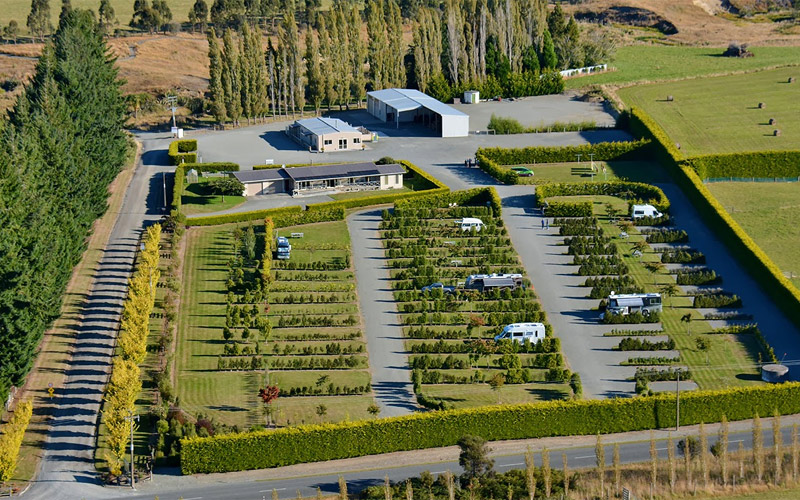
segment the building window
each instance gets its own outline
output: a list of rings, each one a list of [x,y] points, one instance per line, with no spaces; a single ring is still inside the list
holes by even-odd
[[[398,184],[398,186],[401,182],[401,176],[402,175],[399,174],[395,175],[395,184]]]
[[[332,140],[329,139],[325,139],[324,141],[324,145],[332,145]]]
[[[347,139],[339,139],[339,149],[347,149]]]
[[[360,142],[360,138],[354,138],[353,141],[354,144],[359,144]]]

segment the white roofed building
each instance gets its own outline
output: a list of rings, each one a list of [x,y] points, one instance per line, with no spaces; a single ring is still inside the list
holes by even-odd
[[[415,89],[385,89],[368,92],[367,97],[367,110],[373,116],[385,122],[393,123],[399,128],[401,123],[417,123],[428,127],[436,131],[441,137],[463,137],[469,134],[469,116]]]
[[[363,141],[371,139],[370,134],[354,127],[340,119],[321,117],[297,120],[285,129],[288,136],[305,147],[309,147],[315,151],[326,152],[348,150],[363,150]]]

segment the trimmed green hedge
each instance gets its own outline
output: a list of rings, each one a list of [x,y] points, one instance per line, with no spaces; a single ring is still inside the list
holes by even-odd
[[[239,164],[230,162],[212,162],[210,163],[184,163],[182,166],[185,172],[187,172],[192,169],[196,170],[198,173],[207,172],[233,172],[241,170]]]
[[[289,207],[283,207],[253,211],[213,216],[194,217],[186,220],[186,226],[203,226],[250,221],[262,219],[270,216],[274,219],[280,215],[298,213],[304,212],[302,206],[291,206]]]
[[[758,151],[752,152],[701,156],[690,158],[687,162],[695,171],[701,179],[725,177],[783,178],[800,176],[800,151]]]
[[[413,414],[409,416],[318,425],[310,425],[272,430],[182,440],[181,467],[184,474],[223,472],[257,469],[393,452],[455,445],[460,438],[467,434],[478,435],[490,441],[572,435],[589,435],[673,427],[675,423],[675,397],[669,393],[650,397],[557,401],[518,405],[506,405]],[[785,384],[711,391],[685,392],[681,398],[681,423],[685,425],[716,422],[724,415],[730,420],[743,420],[756,415],[771,415],[775,410],[784,415],[800,412],[800,383]]]
[[[556,201],[554,202],[548,202],[548,203],[545,209],[545,215],[549,217],[592,217],[593,213],[592,207],[592,203],[588,201],[576,202],[562,202]]]
[[[481,148],[477,151],[487,158],[502,165],[530,164],[535,163],[552,163],[575,162],[577,153],[588,159],[588,154],[593,154],[596,161],[624,160],[640,160],[647,159],[645,146],[650,142],[646,138],[634,141],[624,142],[606,142],[569,146],[539,146],[520,148]]]
[[[168,150],[168,154],[173,165],[178,165],[182,163],[197,163],[197,139],[187,139],[185,140],[177,140],[170,143]]]
[[[631,108],[631,130],[636,134],[653,140],[652,145],[653,152],[671,172],[677,183],[695,206],[708,225],[715,229],[715,234],[727,245],[731,252],[750,273],[766,292],[795,324],[800,324],[800,292],[763,251],[727,212],[706,187],[689,162],[683,162],[680,153],[658,124],[639,108]]]
[[[494,215],[500,216],[502,211],[502,204],[498,194],[494,187],[483,187],[453,192],[442,192],[438,193],[430,192],[426,192],[426,195],[410,200],[403,199],[396,202],[395,207],[400,210],[411,208],[432,208],[445,207],[453,203],[460,206],[473,205],[487,205],[491,207]]]
[[[552,183],[540,184],[536,186],[536,195],[539,202],[547,198],[558,196],[597,195],[618,196],[622,193],[631,192],[638,200],[652,205],[662,212],[668,212],[670,204],[668,199],[661,189],[653,185],[638,182],[620,181],[611,181],[609,182],[579,183]]]

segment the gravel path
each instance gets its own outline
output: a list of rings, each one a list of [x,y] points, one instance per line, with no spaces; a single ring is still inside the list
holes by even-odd
[[[94,451],[102,397],[109,373],[117,335],[121,305],[127,289],[127,283],[142,228],[162,217],[163,197],[160,173],[173,168],[157,166],[166,164],[166,154],[154,155],[145,153],[156,148],[166,148],[166,141],[146,141],[143,145],[144,154],[131,182],[104,254],[96,271],[92,288],[88,292],[81,316],[78,333],[64,388],[57,388],[54,411],[43,457],[36,480],[25,496],[29,498],[99,498],[109,494],[99,485],[94,460]]]
[[[364,321],[372,380],[372,386],[377,404],[381,409],[380,417],[407,415],[418,409],[410,378],[410,372],[397,310],[392,291],[383,248],[378,231],[382,209],[373,209],[354,213],[347,220],[350,236],[360,305]]]

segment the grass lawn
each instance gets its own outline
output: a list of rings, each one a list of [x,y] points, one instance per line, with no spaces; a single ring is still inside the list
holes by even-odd
[[[360,329],[359,312],[351,270],[321,271],[297,271],[280,269],[271,287],[282,291],[270,298],[269,319],[273,327],[265,342],[261,342],[261,354],[270,369],[232,371],[217,369],[225,341],[221,334],[226,321],[226,282],[229,276],[228,260],[233,256],[233,225],[191,229],[187,233],[187,252],[184,264],[183,295],[179,316],[178,345],[176,359],[177,391],[183,408],[194,415],[203,413],[229,425],[236,425],[241,429],[264,424],[265,414],[256,393],[266,382],[278,386],[284,394],[274,404],[273,418],[281,425],[320,421],[315,409],[320,405],[326,406],[325,422],[368,417],[367,407],[372,403],[371,394],[332,396],[288,396],[289,389],[304,387],[314,388],[367,386],[370,381],[364,349]],[[304,238],[292,238],[292,262],[343,262],[349,258],[349,236],[344,221],[308,225],[281,229],[278,234],[287,235],[293,232],[304,232]],[[356,363],[349,369],[328,370],[314,369],[278,369],[274,364],[279,360],[284,363],[313,358],[328,359],[324,348],[335,343],[343,349],[354,349]],[[347,326],[308,326],[278,327],[277,318],[301,317],[355,318],[355,324]],[[245,283],[254,279],[252,265],[245,264]],[[304,286],[309,280],[305,273],[313,273],[315,287]],[[256,338],[252,337],[239,345],[252,347]],[[263,238],[263,227],[256,227],[257,238]],[[318,348],[313,354],[301,352],[304,348],[313,349]],[[295,300],[291,303],[283,302],[290,294]],[[299,303],[311,297],[315,303]],[[284,352],[284,348],[291,345],[295,350]],[[239,327],[233,340],[238,342]]]
[[[508,384],[501,387],[498,392],[494,390],[487,384],[447,384],[423,385],[422,392],[428,396],[437,398],[447,402],[455,408],[461,408],[499,404],[497,403],[508,404],[527,403],[539,401],[561,400],[568,399],[571,395],[568,385],[555,383],[535,383],[531,384]]]
[[[788,77],[797,77],[800,73],[799,68],[784,68],[747,74],[638,86],[621,89],[619,94],[626,104],[644,109],[661,125],[673,141],[680,143],[683,153],[688,156],[704,154],[762,150],[782,150],[795,149],[800,141],[800,120],[797,116],[798,83],[787,84]],[[782,135],[776,138],[772,135],[775,128],[782,130]],[[777,125],[768,125],[769,118],[777,119]],[[765,109],[758,109],[758,102],[766,103]],[[666,100],[668,95],[675,97],[673,103]],[[796,54],[800,57],[800,49],[794,49]]]
[[[31,8],[31,0],[3,0],[0,12],[0,25],[7,26],[9,21],[13,19],[17,21],[21,32],[27,34],[26,20]],[[189,12],[195,0],[168,0],[167,3],[173,15],[174,20],[180,22],[187,22]],[[111,0],[111,4],[114,9],[117,18],[122,26],[127,26],[131,19],[133,12],[133,1],[123,0]],[[71,0],[72,8],[92,9],[96,14],[99,4],[99,0]],[[61,2],[50,2],[51,23],[57,27]]]
[[[181,198],[182,210],[186,215],[192,215],[220,211],[235,207],[245,202],[245,197],[241,196],[223,196],[212,194],[208,188],[207,178],[201,178],[199,182],[187,185]]]
[[[800,183],[760,183],[726,182],[706,184],[709,189],[731,215],[793,282],[796,286],[800,286],[800,254],[797,250],[797,243],[800,239]]]
[[[725,48],[664,46],[658,45],[636,45],[620,47],[617,51],[615,59],[608,65],[616,70],[600,74],[567,79],[565,84],[568,89],[584,87],[595,84],[610,84],[617,85],[643,81],[672,80],[714,74],[723,74],[798,63],[800,59],[800,47],[749,47],[756,56],[744,59],[720,57]]]
[[[591,164],[583,157],[581,162],[529,164],[523,165],[534,171],[534,177],[519,177],[522,184],[533,184],[545,182],[601,182],[622,179],[639,182],[664,182],[668,178],[659,163],[634,161],[612,161],[608,162],[594,161],[595,167],[594,175],[592,175]],[[509,165],[500,167],[508,169],[519,165]],[[605,167],[606,172],[602,173]]]

